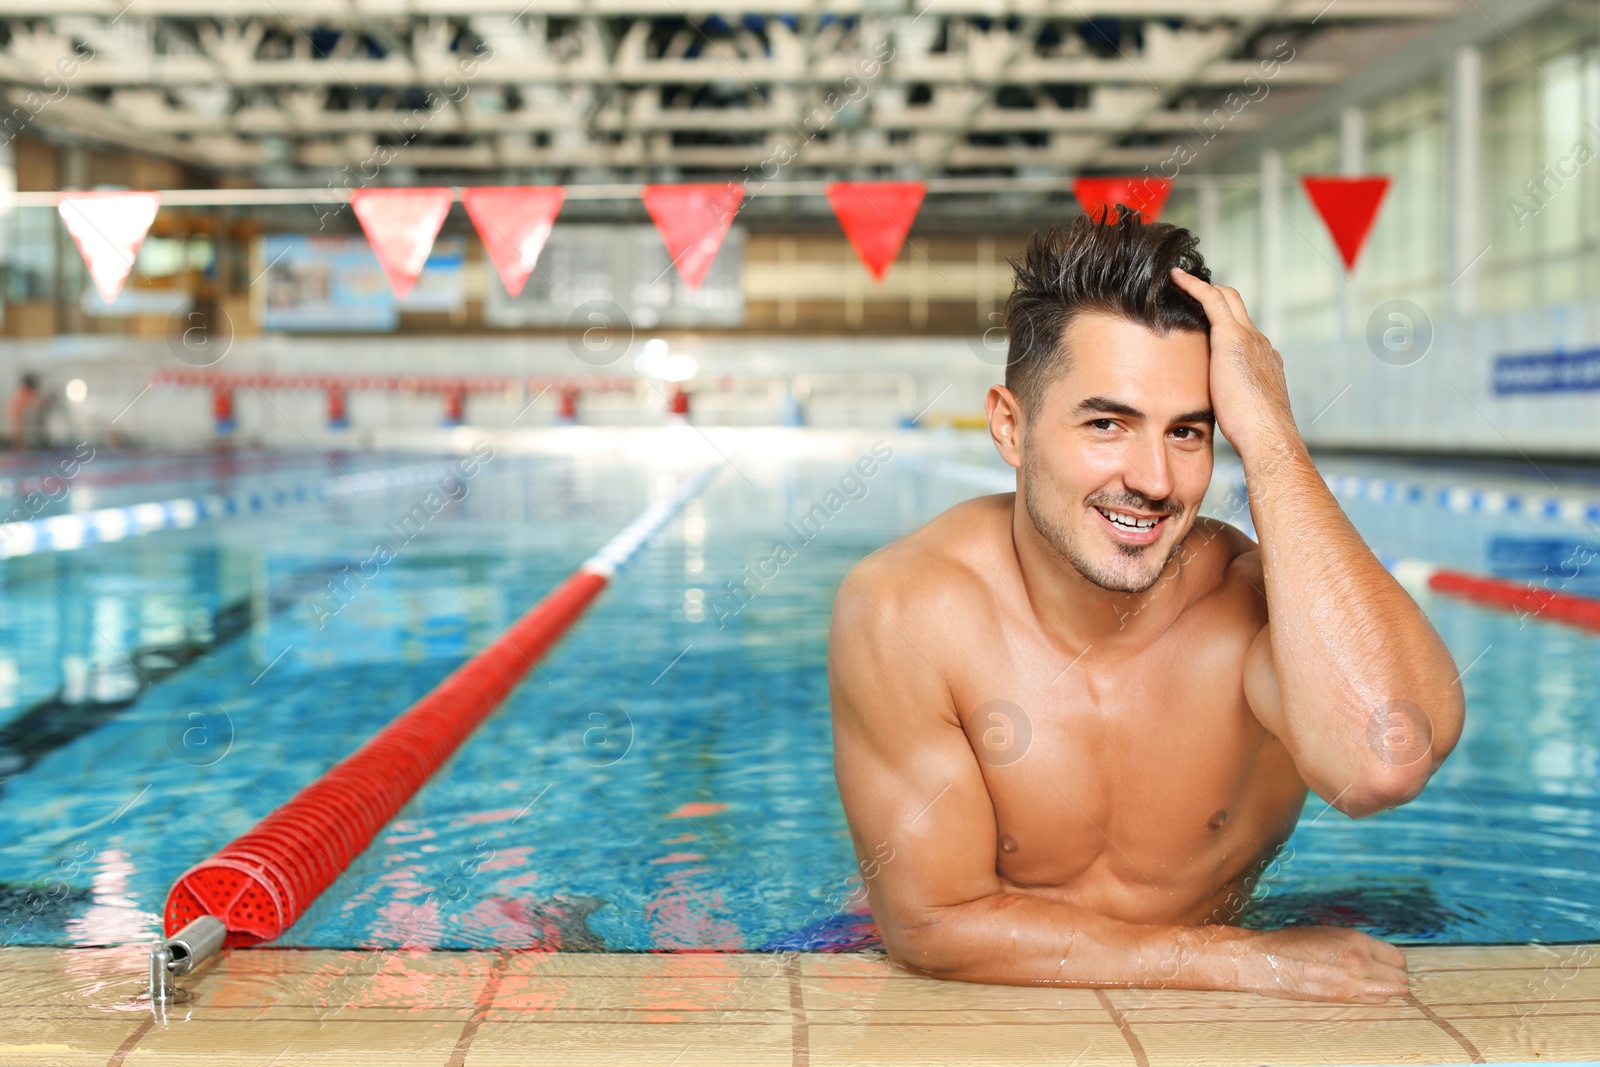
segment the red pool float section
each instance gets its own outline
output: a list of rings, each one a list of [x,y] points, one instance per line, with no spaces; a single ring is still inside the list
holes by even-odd
[[[407,801],[564,634],[633,554],[714,478],[720,467],[708,467],[682,484],[673,496],[651,506],[511,627],[358,749],[243,835],[181,876],[169,893],[163,921],[168,937],[201,915],[215,916],[227,926],[227,946],[244,946],[279,938],[366,847]]]
[[[1488,606],[1527,615],[1543,620],[1555,621],[1590,630],[1600,631],[1600,599],[1544,589],[1535,586],[1439,568],[1428,577],[1427,584],[1433,590]]]
[[[180,877],[167,898],[164,923],[168,937],[200,915],[212,915],[226,923],[228,946],[244,946],[279,938],[356,857],[455,749],[497,706],[608,584],[606,574],[582,568],[533,607],[499,639],[476,655],[358,749],[246,833]]]

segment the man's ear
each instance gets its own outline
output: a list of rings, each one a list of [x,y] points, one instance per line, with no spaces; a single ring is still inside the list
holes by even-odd
[[[991,438],[1002,459],[1015,469],[1022,466],[1022,438],[1024,431],[1024,418],[1022,405],[1011,391],[1001,384],[990,387],[986,397],[985,406]]]

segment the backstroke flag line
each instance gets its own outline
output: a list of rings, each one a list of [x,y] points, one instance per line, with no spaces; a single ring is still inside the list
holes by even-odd
[[[1095,215],[1104,205],[1115,216],[1119,204],[1136,210],[1146,224],[1156,221],[1171,191],[1171,182],[1167,179],[1144,176],[1120,177],[1080,177],[1073,182],[1073,192],[1081,208],[1086,214]]]
[[[1347,272],[1352,271],[1372,227],[1390,182],[1387,176],[1344,177],[1307,175],[1302,177],[1302,185],[1330,233],[1342,257]]]
[[[663,240],[673,264],[686,285],[692,290],[699,290],[740,207],[744,194],[743,186],[737,183],[706,183],[702,184],[645,185],[641,197]]]
[[[535,266],[565,199],[565,189],[558,186],[507,186],[503,187],[473,187],[462,190],[463,203],[508,294],[512,297],[519,296]]]
[[[114,302],[133,267],[140,247],[159,209],[160,193],[152,191],[90,191],[60,193],[57,198],[58,212],[78,249],[98,293],[108,305]]]
[[[397,299],[404,299],[416,282],[454,198],[453,190],[447,187],[419,187],[415,188],[371,188],[352,191],[350,202]]]
[[[842,181],[827,185],[826,195],[848,240],[876,282],[882,282],[904,243],[925,196],[926,185],[919,181],[894,181],[862,182]]]

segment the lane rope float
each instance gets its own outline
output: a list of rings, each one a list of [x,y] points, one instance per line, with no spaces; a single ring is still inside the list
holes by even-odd
[[[1583,524],[1600,523],[1600,498],[1572,493],[1553,494],[1524,492],[1514,488],[1499,489],[1469,484],[1444,484],[1436,482],[1350,474],[1324,474],[1322,479],[1335,496],[1346,499],[1364,499],[1375,502],[1425,504],[1459,514],[1514,515]],[[1217,463],[1213,484],[1232,489],[1245,490],[1243,467],[1229,460]]]
[[[315,482],[269,486],[226,493],[209,494],[0,523],[0,559],[30,555],[43,552],[75,550],[90,544],[113,542],[158,531],[189,528],[206,521],[239,514],[252,514],[314,500],[323,500],[424,482],[453,471],[449,466],[431,463],[328,477]]]
[[[1401,583],[1409,587],[1422,587],[1486,607],[1499,609],[1546,621],[1558,622],[1588,630],[1600,631],[1600,599],[1585,595],[1552,590],[1521,582],[1449,569],[1430,562],[1410,559],[1384,560],[1384,562]]]
[[[176,460],[161,456],[121,463],[122,457],[112,453],[111,470],[98,473],[79,473],[69,478],[56,473],[12,473],[12,468],[0,466],[0,498],[36,493],[50,495],[58,491],[60,482],[68,482],[75,488],[122,488],[132,485],[243,477],[280,476],[292,472],[294,467],[307,465],[307,457],[253,456],[249,454],[205,460]],[[47,453],[40,459],[60,463],[76,459],[73,454]],[[102,454],[96,453],[92,458],[99,470]],[[79,461],[81,466],[89,466],[88,458]]]
[[[561,637],[640,548],[710,482],[720,468],[711,467],[689,478],[672,496],[647,509],[503,633],[356,750],[220,851],[186,871],[169,891],[163,925],[168,937],[202,915],[212,915],[227,925],[227,946],[248,945],[279,938],[372,841],[387,823]]]

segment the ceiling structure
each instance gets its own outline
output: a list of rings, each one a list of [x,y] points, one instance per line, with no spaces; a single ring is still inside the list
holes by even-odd
[[[1181,141],[1204,146],[1249,132],[1441,19],[1457,16],[1465,0],[731,0],[714,11],[675,0],[188,0],[0,0],[0,80],[10,101],[0,120],[7,141],[21,126],[54,140],[134,148],[263,185],[344,185],[519,181],[571,183],[731,178],[773,181],[847,177],[981,177],[1033,181],[1158,167]]]

